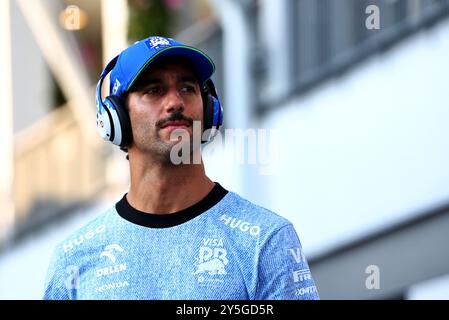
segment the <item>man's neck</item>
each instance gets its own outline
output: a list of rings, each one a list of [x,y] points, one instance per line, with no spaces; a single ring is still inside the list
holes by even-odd
[[[203,163],[199,164],[184,164],[178,165],[153,163],[155,162],[142,159],[133,158],[130,159],[131,179],[131,184],[130,189],[127,195],[127,200],[131,206],[140,211],[159,214],[168,214],[176,212],[191,206],[203,199],[214,187],[214,183],[206,176]]]

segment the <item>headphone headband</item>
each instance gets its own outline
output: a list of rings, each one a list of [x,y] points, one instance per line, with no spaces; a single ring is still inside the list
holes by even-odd
[[[98,112],[100,109],[100,107],[104,107],[103,100],[101,94],[102,85],[104,80],[107,75],[115,66],[117,62],[119,56],[117,56],[111,60],[106,66],[102,72],[99,79],[96,90],[96,102]]]

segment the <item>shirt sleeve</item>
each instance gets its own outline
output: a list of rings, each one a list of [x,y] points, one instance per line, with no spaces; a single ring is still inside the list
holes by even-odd
[[[64,255],[58,254],[58,250],[55,250],[52,257],[47,273],[45,282],[43,300],[68,300],[73,299],[76,295],[76,291],[79,281],[79,273],[76,266],[66,266]]]
[[[301,246],[300,241],[292,224],[288,224],[270,236],[263,246],[260,252],[258,270],[258,282],[255,299],[258,300],[319,300],[319,295]]]

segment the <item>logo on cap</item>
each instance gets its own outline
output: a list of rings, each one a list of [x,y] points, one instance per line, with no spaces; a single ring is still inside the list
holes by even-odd
[[[116,79],[114,84],[113,87],[112,93],[115,95],[117,92],[121,84],[118,79]]]
[[[159,49],[160,46],[169,46],[170,44],[169,40],[165,38],[161,37],[151,37],[150,39],[149,37],[149,42],[147,43],[150,49]]]

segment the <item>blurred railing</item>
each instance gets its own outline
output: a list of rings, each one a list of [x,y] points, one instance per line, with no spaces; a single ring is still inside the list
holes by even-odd
[[[50,212],[55,213],[55,209],[61,211],[69,205],[88,201],[104,187],[106,182],[105,171],[103,164],[105,154],[102,144],[86,142],[86,135],[82,135],[82,128],[75,118],[69,104],[54,110],[32,126],[16,135],[15,140],[14,165],[14,200],[16,212],[16,227],[26,223],[28,219],[40,215],[49,216]]]

